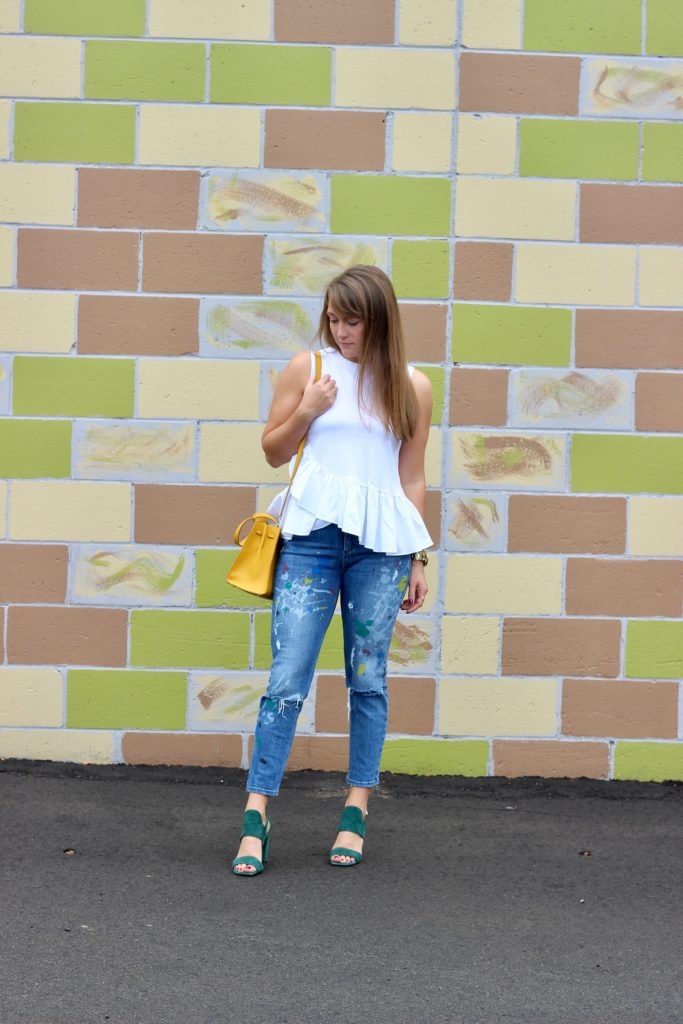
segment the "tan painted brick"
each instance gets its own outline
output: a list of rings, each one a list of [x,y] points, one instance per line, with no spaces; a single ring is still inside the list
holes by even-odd
[[[393,119],[393,142],[392,167],[396,171],[443,173],[450,171],[452,166],[452,149],[453,119],[451,114],[395,112]]]
[[[682,301],[683,289],[681,282],[683,278],[683,248],[662,245],[654,247],[640,246],[639,285],[639,301],[641,305],[679,307]]]
[[[274,0],[274,37],[277,42],[329,43],[346,44],[390,44],[394,42],[394,12],[395,0],[375,0],[371,5],[364,0]]]
[[[434,727],[434,705],[436,685],[432,677],[388,677],[387,682],[389,709],[388,734],[432,735]],[[318,733],[337,733],[348,734],[349,726],[347,707],[347,690],[343,676],[320,675],[316,684],[315,728]]]
[[[522,50],[521,23],[521,0],[506,0],[505,4],[497,0],[462,0],[463,8],[462,44],[469,49],[506,50]]]
[[[32,352],[55,353],[68,353],[73,346],[75,339],[76,296],[72,294],[54,294],[26,291],[0,292],[0,351],[23,353]]]
[[[195,171],[180,171],[97,168],[81,168],[78,172],[78,225],[85,227],[118,228],[155,228],[173,230],[195,230],[198,221],[200,174]]]
[[[9,522],[9,537],[14,540],[125,542],[131,540],[131,486],[125,483],[41,481],[14,481],[12,485]]]
[[[13,664],[50,665],[122,666],[126,664],[128,614],[125,610],[65,607],[12,606],[8,609],[7,632],[7,649],[8,661]]]
[[[609,773],[609,744],[603,743],[551,741],[534,741],[494,740],[492,747],[494,774],[498,776],[516,777],[571,778],[587,778],[606,779]]]
[[[61,672],[54,668],[18,668],[0,667],[0,727],[57,727],[64,724],[64,684]]]
[[[225,236],[194,233],[151,232],[143,236],[143,287],[144,291],[210,293],[259,294],[262,287],[262,268],[263,238],[259,236]]]
[[[72,289],[86,291],[115,290],[133,291],[137,289],[138,267],[138,237],[136,233],[28,228],[20,228],[18,234],[17,280],[20,288]]]
[[[675,433],[683,433],[683,374],[647,373],[639,373],[636,379],[636,429],[646,431],[663,431]]]
[[[456,234],[461,237],[570,240],[574,238],[576,187],[574,182],[531,179],[507,179],[460,177],[456,185]]]
[[[633,617],[679,617],[683,609],[683,563],[678,560],[633,560],[582,558],[569,558],[567,563],[566,584],[566,611],[571,615]]]
[[[275,469],[268,466],[262,456],[261,442],[262,426],[257,424],[207,423],[200,426],[200,447],[199,480],[209,482],[229,482],[239,484],[254,484],[282,482],[284,487],[287,480],[287,467]]]
[[[521,243],[517,248],[516,284],[515,295],[517,302],[619,306],[632,304],[635,299],[636,271],[636,249],[622,246],[574,245],[550,245]]]
[[[577,680],[564,680],[562,694],[561,729],[564,734],[572,736],[630,738],[678,738],[678,683],[633,681]]]
[[[465,53],[460,58],[460,110],[466,112],[516,113],[562,115],[574,115],[578,113],[581,60],[576,57],[554,56],[533,56],[522,54]]]
[[[517,119],[512,117],[489,115],[460,114],[457,121],[457,142],[456,167],[459,174],[488,174],[511,175],[515,173],[517,150]]]
[[[0,227],[0,286],[4,287],[8,286],[11,287],[14,283],[15,240],[15,233],[14,229],[7,227]]]
[[[508,551],[513,552],[538,552],[612,554],[624,554],[626,542],[626,500],[620,497],[604,498],[545,495],[541,496],[513,494],[509,498],[508,513]]]
[[[605,619],[567,618],[506,618],[503,625],[502,669],[505,674],[593,677],[615,678],[619,673],[621,624],[617,621]]]
[[[361,48],[340,48],[336,55],[336,105],[340,107],[357,107],[436,110],[451,110],[456,90],[455,79],[454,54],[451,50],[385,49],[365,46]]]
[[[128,732],[123,734],[121,747],[123,761],[128,764],[151,765],[181,765],[205,767],[242,767],[242,737],[238,735],[214,734],[180,734],[160,732]]]
[[[508,370],[501,369],[454,368],[451,374],[449,424],[459,426],[504,426],[507,422]]]
[[[162,356],[176,356],[194,354],[199,350],[199,299],[190,298],[138,296],[82,295],[78,305],[78,350],[79,354]]]
[[[201,487],[189,485],[138,484],[135,488],[135,542],[140,543],[206,545],[232,545],[234,530],[238,523],[256,510],[256,489],[249,487]]]
[[[61,98],[78,98],[81,93],[81,40],[27,35],[0,36],[0,95],[16,97]]]
[[[399,303],[400,312],[408,357],[411,362],[440,363],[444,360],[447,346],[447,305]]]
[[[553,558],[495,555],[453,554],[447,557],[446,610],[455,612],[523,614],[557,614],[561,609],[562,574],[562,559]]]
[[[255,420],[259,418],[259,387],[260,367],[257,361],[216,360],[206,359],[191,361],[180,361],[168,359],[139,359],[138,364],[138,415],[142,418],[157,418]]]
[[[10,154],[10,131],[12,108],[12,104],[10,100],[6,100],[0,99],[0,159],[5,160],[9,158]]]
[[[425,498],[425,508],[424,521],[428,531],[434,542],[436,547],[438,547],[440,538],[441,528],[441,516],[443,496],[441,490],[427,490]],[[432,559],[428,571],[436,565],[436,560]],[[433,589],[430,598],[435,598],[435,593]]]
[[[214,39],[225,40],[266,40],[270,39],[271,9],[270,0],[249,0],[248,5],[242,0],[196,0],[189,6],[185,0],[149,0],[149,37]]]
[[[683,498],[667,497],[632,496],[629,500],[629,554],[634,555],[644,555],[683,556]]]
[[[680,245],[683,241],[683,190],[680,186],[616,185],[585,183],[580,186],[580,240],[588,242],[611,242],[615,243]]]
[[[74,221],[74,197],[76,170],[66,165],[29,164],[23,163],[0,165],[0,221],[7,223],[58,225],[71,225]]]
[[[446,674],[471,675],[495,675],[499,666],[501,621],[500,617],[480,616],[463,616],[445,615],[441,621],[441,671]]]
[[[508,302],[511,296],[514,247],[511,243],[456,242],[455,251],[454,297],[459,299],[474,300],[485,300],[497,302]]]
[[[322,169],[383,171],[385,164],[386,113],[380,112],[270,109],[265,112],[264,166],[274,168],[314,168]]]
[[[0,758],[23,758],[73,763],[94,764],[111,764],[114,760],[114,734],[103,730],[90,731],[86,730],[64,730],[52,729],[33,729],[9,730],[0,732]]]
[[[335,772],[346,772],[348,768],[348,737],[324,736],[306,736],[300,735],[295,737],[286,770],[291,771],[313,770]],[[250,749],[253,745],[253,740],[250,741]]]
[[[220,107],[184,104],[159,105],[145,103],[140,106],[138,163],[177,167],[258,167],[260,162],[261,132],[261,112],[259,108]]]
[[[553,735],[557,732],[556,712],[557,683],[554,679],[478,678],[474,679],[442,679],[439,690],[439,712],[437,730],[439,735],[460,736],[542,736]]]
[[[657,369],[683,369],[683,347],[680,342],[683,331],[683,311],[629,309],[625,310],[581,309],[576,311],[576,367],[640,368]]]
[[[68,550],[66,546],[42,545],[2,544],[0,548],[0,603],[64,603],[66,595],[68,560]]]
[[[456,32],[458,0],[431,0],[427,6],[422,0],[398,0],[399,31],[398,42],[405,45],[425,46],[423,45],[452,46],[456,41]]]

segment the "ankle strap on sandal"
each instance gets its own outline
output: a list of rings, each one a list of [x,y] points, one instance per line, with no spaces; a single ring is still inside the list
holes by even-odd
[[[348,831],[358,835],[363,838],[365,837],[365,825],[363,812],[360,808],[349,805],[344,808],[340,820],[339,831]]]

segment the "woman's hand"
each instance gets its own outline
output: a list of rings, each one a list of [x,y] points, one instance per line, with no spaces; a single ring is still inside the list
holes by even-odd
[[[317,382],[313,376],[309,379],[305,387],[301,400],[300,407],[302,412],[313,419],[325,412],[333,405],[337,395],[337,388],[336,381],[328,374],[323,374]]]
[[[418,560],[411,560],[410,580],[406,596],[401,605],[401,609],[409,613],[414,612],[423,606],[429,588],[426,581],[424,564]]]

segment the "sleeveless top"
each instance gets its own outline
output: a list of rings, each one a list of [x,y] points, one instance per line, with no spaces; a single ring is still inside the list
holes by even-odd
[[[401,443],[368,408],[359,409],[357,384],[359,365],[347,359],[334,348],[322,349],[322,373],[329,373],[337,383],[338,391],[334,405],[311,422],[302,457],[281,522],[282,536],[289,540],[293,535],[308,535],[314,530],[333,523],[344,532],[357,537],[362,545],[374,551],[394,555],[411,553],[432,545],[432,541],[418,510],[404,492],[399,478],[398,459]],[[278,515],[286,492],[282,491],[271,504],[269,512]]]

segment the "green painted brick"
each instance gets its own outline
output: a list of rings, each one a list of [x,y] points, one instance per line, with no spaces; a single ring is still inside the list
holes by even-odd
[[[498,365],[522,365],[558,367],[569,366],[571,355],[571,314],[570,310],[515,306],[471,304],[453,304],[453,334],[452,357],[455,362]]]
[[[683,20],[680,0],[647,0],[646,43],[646,53],[657,56],[683,56]]]
[[[24,32],[51,35],[100,36],[143,36],[145,31],[146,0],[61,0],[24,0]]]
[[[124,670],[70,670],[67,675],[67,728],[137,729],[184,729],[186,725],[187,697],[187,674],[179,672],[152,672]]]
[[[445,383],[445,374],[443,368],[432,366],[419,366],[418,368],[429,378],[432,384],[433,398],[433,406],[431,422],[433,425],[440,424],[443,412]]]
[[[202,44],[177,43],[101,41],[90,41],[85,44],[85,76],[84,83],[85,97],[92,99],[124,99],[201,102],[204,98],[205,86],[205,48]]]
[[[71,440],[72,424],[67,421],[16,420],[0,420],[0,478],[68,478],[71,473]]]
[[[14,127],[14,154],[16,160],[97,164],[131,164],[135,157],[135,135],[136,115],[134,106],[60,102],[17,102],[15,106]]]
[[[248,613],[232,612],[150,610],[133,610],[131,614],[130,636],[131,664],[136,666],[243,669],[249,666],[250,618]]]
[[[542,0],[524,0],[524,50],[534,50],[577,53],[626,54],[641,53],[642,0]]]
[[[643,180],[652,181],[683,182],[683,124],[646,122],[643,126],[643,153],[642,176]]]
[[[614,779],[660,782],[683,780],[683,743],[623,742],[618,742],[615,747],[614,764]]]
[[[333,617],[324,640],[317,664],[317,670],[323,671],[344,669],[343,639],[341,618],[338,614]],[[270,641],[270,631],[271,615],[267,613],[260,613],[255,615],[255,634],[254,669],[269,669],[272,661]]]
[[[476,777],[486,776],[488,769],[488,741],[457,741],[433,739],[398,739],[387,741],[384,747],[381,764],[381,771],[405,774],[430,776],[439,775],[454,775]]]
[[[272,602],[248,594],[228,584],[225,578],[228,571],[238,554],[237,550],[221,549],[198,549],[196,553],[196,607],[268,608]]]
[[[443,178],[373,175],[333,175],[331,182],[331,229],[334,233],[359,234],[445,236],[449,234],[451,214],[451,183]]]
[[[450,272],[449,245],[447,241],[438,240],[420,241],[398,239],[394,241],[392,249],[392,279],[397,296],[404,298],[443,298],[449,296]]]
[[[13,378],[13,411],[18,415],[86,416],[91,417],[131,417],[134,412],[134,381],[135,365],[134,360],[74,357],[43,357],[17,356],[14,361]]]
[[[214,44],[211,50],[211,79],[210,96],[211,102],[311,106],[330,106],[331,100],[332,50],[326,47],[235,44]]]
[[[571,489],[576,492],[683,494],[683,437],[655,437],[631,435],[596,435],[578,434],[573,437],[571,457]]]
[[[639,128],[638,123],[588,121],[549,119],[522,119],[520,126],[520,175],[525,176],[589,179],[633,180],[638,178]]]
[[[637,620],[626,623],[626,674],[628,678],[647,679],[677,679],[683,677],[683,621]]]

